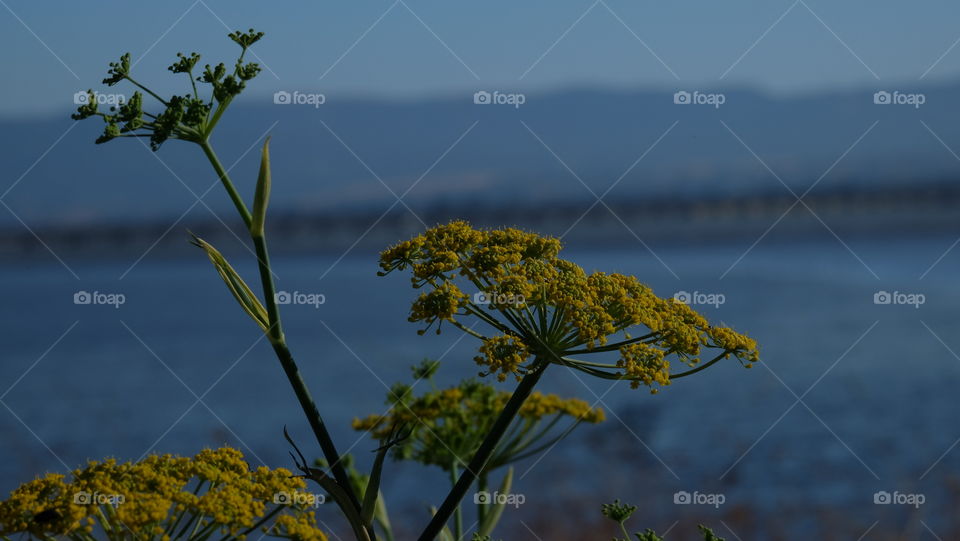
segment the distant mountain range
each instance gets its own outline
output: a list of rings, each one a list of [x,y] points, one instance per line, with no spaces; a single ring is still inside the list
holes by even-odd
[[[415,210],[440,205],[517,206],[591,200],[618,182],[606,197],[610,200],[652,198],[705,199],[762,192],[790,194],[776,177],[800,194],[827,172],[817,187],[871,191],[873,187],[960,178],[960,84],[910,88],[874,88],[781,99],[746,90],[677,89],[624,92],[588,90],[525,95],[523,105],[474,103],[474,95],[412,102],[373,102],[328,95],[322,105],[275,104],[272,96],[243,96],[226,116],[213,141],[228,167],[249,150],[231,172],[244,194],[252,194],[258,158],[257,142],[268,130],[273,136],[274,210],[302,215],[384,209],[407,191],[403,201]],[[96,118],[74,124],[65,113],[60,117],[0,120],[0,141],[4,158],[3,202],[30,226],[103,224],[176,219],[190,208],[190,217],[210,219],[209,211],[194,197],[214,186],[203,202],[220,216],[231,216],[229,204],[198,147],[171,140],[155,156],[137,140],[126,139],[95,147],[93,141],[103,126]],[[888,91],[887,101],[906,101],[910,93],[922,93],[923,105],[875,103],[875,91]],[[676,90],[688,91],[678,101],[709,101],[704,94],[723,92],[723,105],[674,103]],[[20,227],[13,215],[0,208],[0,228]]]

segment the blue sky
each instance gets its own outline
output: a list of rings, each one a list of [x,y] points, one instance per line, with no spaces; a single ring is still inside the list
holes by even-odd
[[[0,5],[0,44],[7,53],[4,83],[0,89],[0,114],[8,117],[70,109],[74,90],[98,85],[108,62],[128,50],[139,63],[137,69],[160,88],[174,81],[163,71],[178,50],[199,50],[214,60],[228,60],[234,51],[224,38],[227,28],[258,27],[269,34],[254,50],[267,69],[252,91],[266,93],[281,89],[313,90],[330,95],[415,99],[492,89],[540,91],[574,87],[749,87],[776,94],[806,93],[853,87],[880,87],[894,83],[905,85],[956,79],[960,74],[960,35],[960,4],[954,1],[899,2],[802,0],[773,0],[765,2],[669,2],[613,0],[543,0],[466,2],[462,1],[382,0],[271,3],[207,0],[150,2],[1,0]]]

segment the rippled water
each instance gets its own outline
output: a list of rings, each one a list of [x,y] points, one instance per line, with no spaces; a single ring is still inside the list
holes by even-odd
[[[551,368],[541,386],[546,390],[601,402],[611,413],[607,426],[583,427],[546,457],[519,465],[516,489],[527,494],[527,507],[545,508],[621,497],[642,503],[637,522],[663,530],[679,519],[722,517],[744,539],[774,538],[778,525],[802,525],[822,513],[836,513],[847,532],[866,531],[874,522],[916,524],[918,517],[935,530],[952,526],[945,518],[956,498],[952,488],[960,462],[958,411],[960,288],[955,287],[960,248],[929,269],[955,239],[948,237],[848,240],[847,247],[825,233],[823,239],[802,243],[761,242],[735,265],[750,243],[733,243],[705,248],[654,248],[662,263],[638,244],[619,251],[575,251],[567,255],[587,268],[634,273],[665,297],[679,291],[723,294],[725,304],[700,308],[709,317],[752,335],[761,343],[764,362],[747,371],[732,361],[676,383],[657,396]],[[60,471],[106,454],[132,460],[150,451],[190,454],[205,446],[227,443],[241,447],[253,463],[290,466],[281,431],[285,423],[306,448],[311,437],[271,351],[203,260],[153,260],[148,257],[120,280],[131,262],[69,263],[79,281],[56,263],[29,266],[6,265],[0,272],[0,343],[3,347],[0,488],[5,491],[43,471]],[[339,445],[368,461],[373,444],[348,428],[352,416],[382,411],[385,386],[408,375],[408,366],[426,356],[445,359],[440,379],[451,381],[474,374],[471,339],[452,331],[420,337],[405,317],[413,293],[401,275],[378,279],[372,254],[354,254],[336,263],[336,257],[276,258],[280,289],[325,295],[325,305],[286,307],[286,334]],[[404,465],[390,465],[384,489],[393,506],[414,512],[399,522],[410,522],[443,495],[444,475]],[[875,491],[926,494],[922,508],[872,505]],[[73,294],[79,290],[124,294],[122,307],[74,305]],[[673,505],[675,491],[724,494],[722,508]],[[875,292],[923,293],[923,305],[874,305]]]

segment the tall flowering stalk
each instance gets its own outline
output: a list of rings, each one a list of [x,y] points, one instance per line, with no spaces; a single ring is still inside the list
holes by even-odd
[[[558,240],[511,228],[478,230],[461,220],[432,228],[381,253],[381,274],[410,270],[412,287],[423,291],[412,304],[409,320],[425,324],[420,334],[435,326],[438,334],[445,322],[481,341],[474,361],[483,368],[481,375],[496,375],[501,382],[512,375],[520,382],[459,479],[421,536],[419,541],[433,541],[457,507],[471,485],[487,467],[499,443],[549,365],[557,365],[605,379],[629,381],[632,387],[647,386],[653,394],[676,379],[691,375],[732,356],[748,367],[759,358],[756,342],[728,328],[713,326],[683,302],[657,297],[650,288],[631,276],[598,272],[588,274],[579,266],[558,256],[562,246]],[[618,354],[614,362],[589,361],[584,358],[603,353]],[[471,318],[485,325],[483,333],[465,323]],[[671,371],[671,358],[686,368],[682,371]]]
[[[336,500],[348,517],[360,516],[361,506],[333,441],[287,344],[277,303],[264,225],[271,187],[269,140],[264,144],[258,181],[251,212],[218,157],[211,143],[211,135],[230,104],[261,71],[257,63],[244,61],[246,53],[264,34],[251,29],[247,32],[232,32],[228,37],[242,49],[231,70],[222,63],[198,68],[200,54],[177,54],[177,61],[167,68],[174,74],[183,74],[189,81],[191,93],[163,98],[132,76],[130,53],[124,54],[110,69],[103,83],[112,86],[126,81],[138,89],[127,102],[108,111],[100,111],[92,89],[88,91],[91,98],[72,117],[77,120],[99,116],[105,123],[104,133],[96,140],[98,144],[121,138],[147,138],[154,152],[170,139],[185,141],[198,145],[212,166],[248,231],[256,252],[262,299],[257,296],[216,248],[199,238],[194,237],[193,243],[203,249],[242,308],[265,332],[310,424],[336,483],[342,490]],[[350,521],[359,540],[376,539],[371,525]],[[151,113],[143,107],[148,96],[165,108],[159,113]],[[202,97],[198,84],[210,87],[207,97]]]

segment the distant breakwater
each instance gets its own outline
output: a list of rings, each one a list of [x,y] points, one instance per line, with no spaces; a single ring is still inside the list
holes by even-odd
[[[561,202],[471,203],[394,204],[391,208],[310,213],[273,211],[268,224],[274,250],[279,253],[347,252],[382,248],[430,225],[460,218],[489,227],[514,226],[562,237],[566,244],[596,246],[625,242],[698,244],[748,240],[764,234],[772,239],[794,238],[823,233],[839,235],[886,235],[960,232],[960,180],[880,187],[875,189],[818,187],[799,200],[784,188],[764,193],[721,195],[700,198],[618,197],[614,192],[599,202],[594,198]],[[176,217],[166,221],[35,227],[13,225],[0,231],[0,254],[26,260],[52,256],[135,256],[147,252],[168,256],[192,253],[186,241],[188,229],[228,252],[242,249],[239,239],[244,236],[230,214],[218,219],[211,215],[208,219],[175,223]]]

